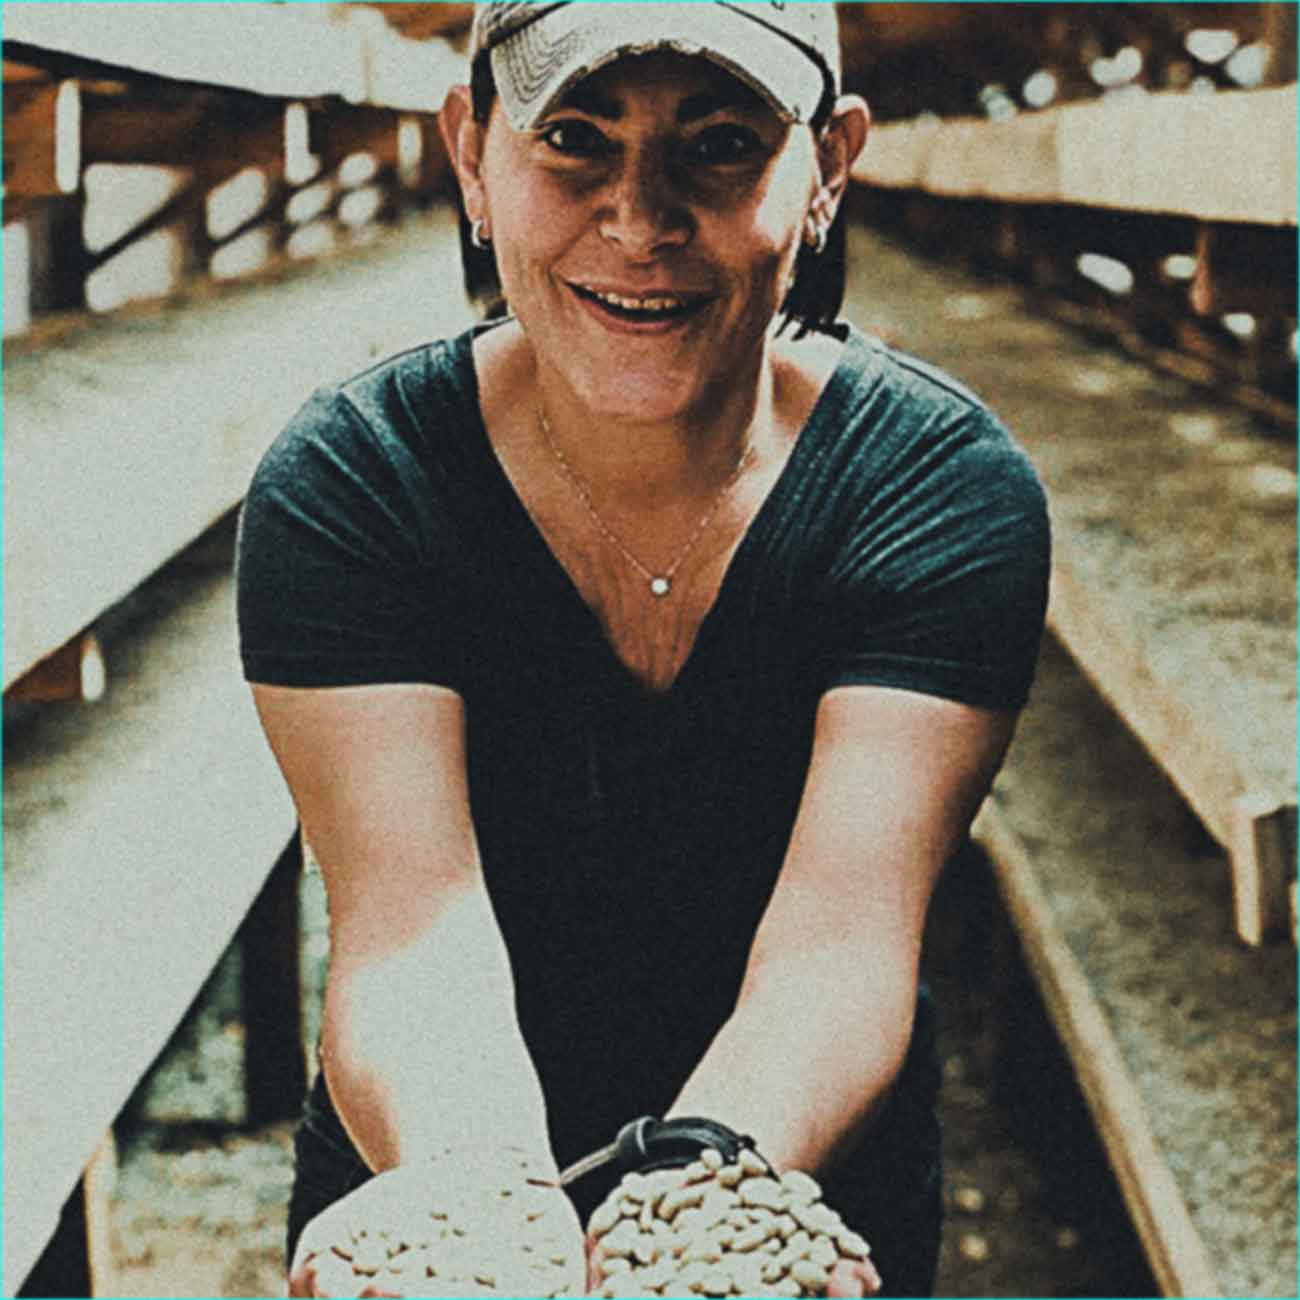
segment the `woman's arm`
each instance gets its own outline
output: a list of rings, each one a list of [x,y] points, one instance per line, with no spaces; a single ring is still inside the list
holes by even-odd
[[[761,1150],[778,1168],[823,1169],[869,1125],[900,1068],[910,1039],[922,931],[928,902],[942,865],[961,840],[1004,755],[1015,717],[902,690],[854,686],[829,691],[818,710],[813,756],[800,811],[779,882],[755,938],[737,1007],[685,1085],[670,1114],[711,1116],[755,1137]]]
[[[552,1168],[542,1091],[517,1023],[510,963],[486,892],[470,815],[465,767],[463,703],[453,692],[434,686],[388,685],[316,690],[254,686],[256,705],[325,878],[330,911],[331,957],[322,1031],[324,1072],[338,1113],[359,1151],[375,1171],[413,1162],[447,1148],[519,1146]]]

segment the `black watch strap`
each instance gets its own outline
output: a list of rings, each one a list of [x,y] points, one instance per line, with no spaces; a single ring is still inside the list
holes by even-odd
[[[683,1117],[665,1120],[645,1115],[624,1125],[613,1143],[592,1153],[565,1169],[560,1176],[560,1185],[567,1185],[600,1168],[612,1166],[617,1173],[644,1172],[684,1166],[697,1159],[705,1149],[714,1148],[720,1153],[725,1163],[735,1163],[743,1149],[757,1152],[753,1137],[740,1134],[718,1122],[698,1117]],[[769,1172],[776,1176],[770,1165],[764,1160]]]

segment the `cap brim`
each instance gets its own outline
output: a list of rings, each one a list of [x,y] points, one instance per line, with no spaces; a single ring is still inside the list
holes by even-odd
[[[784,36],[724,4],[697,3],[657,4],[568,3],[551,10],[543,20],[527,25],[492,50],[492,67],[498,93],[510,123],[518,130],[534,129],[578,81],[624,55],[666,50],[709,59],[757,92],[784,121],[810,121],[826,90],[826,77],[812,58]]]

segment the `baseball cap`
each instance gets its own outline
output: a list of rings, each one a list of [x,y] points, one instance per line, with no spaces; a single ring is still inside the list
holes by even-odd
[[[812,121],[824,99],[838,94],[840,75],[839,36],[834,4],[819,0],[687,0],[683,3],[605,0],[483,0],[476,4],[471,37],[471,58],[490,50],[493,77],[507,117],[516,130],[532,129],[579,80],[623,55],[663,50],[706,57],[759,93],[786,122]]]

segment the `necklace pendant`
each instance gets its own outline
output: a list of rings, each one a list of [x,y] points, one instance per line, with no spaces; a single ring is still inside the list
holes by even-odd
[[[656,576],[651,578],[649,583],[649,587],[651,594],[658,598],[666,597],[671,591],[671,579],[664,576]]]

